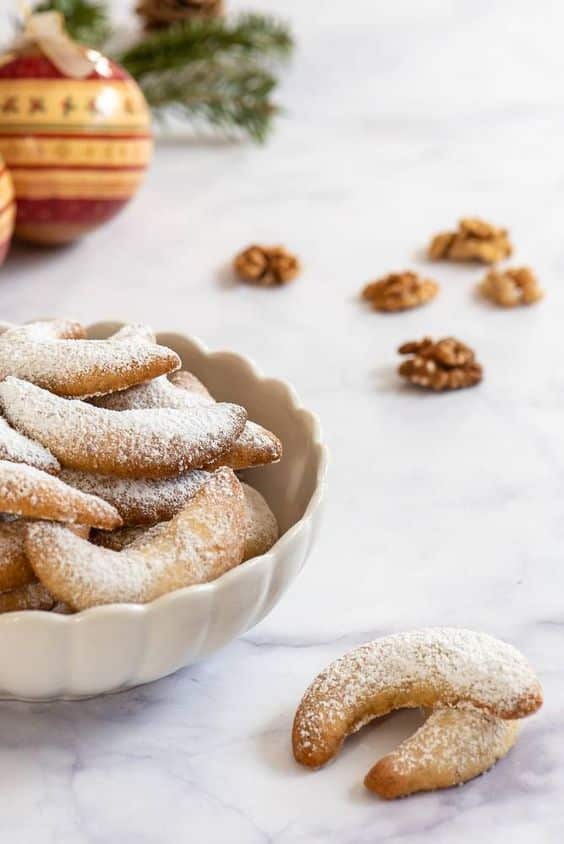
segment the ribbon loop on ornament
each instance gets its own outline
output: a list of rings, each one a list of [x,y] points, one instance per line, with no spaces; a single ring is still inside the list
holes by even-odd
[[[27,13],[24,19],[23,31],[17,41],[17,47],[35,44],[65,76],[77,79],[84,79],[92,73],[103,59],[100,53],[75,42],[69,35],[65,28],[63,14],[54,11],[37,13]]]

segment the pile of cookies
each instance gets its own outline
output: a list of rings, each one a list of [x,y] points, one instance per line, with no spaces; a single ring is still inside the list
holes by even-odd
[[[216,401],[193,374],[181,370],[181,359],[171,349],[158,345],[151,329],[142,325],[126,325],[107,340],[89,339],[85,328],[76,322],[53,320],[22,325],[0,323],[0,611],[39,609],[72,612],[103,604],[123,602],[146,603],[179,588],[210,581],[250,558],[264,553],[278,540],[278,523],[260,492],[241,482],[234,472],[279,461],[283,446],[274,434],[248,419],[244,407]]]

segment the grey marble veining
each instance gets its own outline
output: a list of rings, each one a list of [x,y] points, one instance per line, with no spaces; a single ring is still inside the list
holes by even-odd
[[[266,372],[287,378],[321,418],[333,456],[324,530],[303,575],[267,620],[207,663],[127,694],[72,704],[0,704],[1,829],[10,844],[168,844],[172,842],[310,844],[450,844],[503,839],[515,844],[555,844],[564,838],[563,694],[564,388],[562,316],[564,304],[563,9],[557,4],[406,0],[308,3],[286,0],[283,11],[295,26],[300,46],[279,95],[287,110],[268,146],[202,144],[171,138],[160,141],[146,186],[126,214],[81,244],[58,252],[16,249],[0,272],[0,319],[25,320],[40,314],[153,321],[156,327],[197,333],[212,346],[230,347],[256,358]],[[349,648],[381,634],[424,624],[460,624],[497,634],[523,650],[538,669],[545,687],[546,707],[528,723],[514,751],[489,774],[462,788],[388,804],[363,792],[362,777],[376,759],[413,730],[419,716],[407,712],[350,740],[336,763],[316,774],[298,769],[291,759],[289,736],[293,712],[305,687],[322,666]],[[505,313],[483,303],[473,294],[480,268],[424,265],[421,252],[430,234],[473,212],[509,226],[517,247],[515,261],[535,266],[548,293],[537,307]],[[454,395],[424,396],[401,387],[394,373],[398,343],[426,334],[454,334],[476,347],[487,375],[481,387]],[[262,291],[233,284],[226,268],[233,253],[250,241],[285,242],[303,256],[304,277],[283,291]],[[429,307],[397,316],[379,316],[359,305],[357,291],[371,277],[410,265],[434,273],[443,288]],[[278,3],[256,1],[255,6],[279,11]]]

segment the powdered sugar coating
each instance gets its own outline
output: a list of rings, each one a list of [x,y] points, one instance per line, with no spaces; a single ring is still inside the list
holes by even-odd
[[[243,408],[229,404],[197,405],[192,410],[158,409],[117,412],[95,407],[88,403],[60,398],[32,384],[13,378],[7,378],[0,386],[0,402],[8,419],[17,429],[40,442],[56,456],[64,467],[122,477],[169,477],[192,468],[200,468],[224,452],[241,433],[247,420]]]
[[[390,799],[414,793],[459,785],[487,771],[515,745],[522,723],[517,720],[509,721],[493,717],[471,707],[434,710],[415,734],[404,741],[394,750],[378,761],[365,778],[365,786],[381,796]]]
[[[54,456],[42,445],[28,438],[12,428],[4,418],[0,416],[0,459],[20,463],[24,463],[50,473],[57,473],[60,469],[60,465]]]
[[[156,343],[156,337],[152,328],[146,324],[138,323],[129,323],[124,325],[108,339],[117,342],[134,340],[149,343]]]
[[[79,491],[63,483],[60,479],[27,465],[0,460],[0,512],[35,518],[49,519],[110,529],[121,525],[121,519],[114,507],[102,500]]]
[[[6,333],[2,332],[6,341],[21,340],[42,340],[65,339],[82,339],[86,338],[87,334],[86,330],[82,324],[75,321],[60,319],[54,319],[52,320],[45,320],[35,321],[21,325],[9,325],[9,329]]]
[[[121,602],[145,603],[176,589],[212,580],[242,561],[244,546],[245,512],[244,497],[239,483],[232,471],[223,469],[214,474],[179,514],[170,521],[147,530],[142,536],[122,552],[115,552],[79,539],[60,526],[42,522],[29,525],[25,548],[34,571],[56,598],[79,610],[98,605]]]
[[[177,388],[165,375],[124,390],[91,399],[91,403],[97,406],[117,411],[140,409],[167,408],[192,408],[196,404],[204,402],[211,403],[200,393]]]
[[[61,339],[31,339],[17,334],[20,328],[0,335],[0,378],[12,376],[29,381],[62,396],[84,397],[115,391],[172,371],[180,366],[180,360],[172,350],[153,344],[136,341],[113,343],[103,340]]]
[[[525,658],[513,647],[486,634],[455,628],[426,628],[384,637],[354,650],[335,662],[319,675],[306,692],[296,714],[293,735],[295,757],[300,762],[314,767],[324,764],[337,753],[345,737],[372,719],[398,708],[449,706],[468,703],[495,716],[509,719],[522,717],[535,711],[542,704],[542,693],[537,678]]]
[[[279,528],[276,518],[262,495],[254,488],[242,482],[241,486],[244,492],[247,511],[247,524],[244,557],[245,561],[265,553],[272,547],[279,537]]]
[[[146,525],[170,519],[184,506],[210,477],[208,472],[201,470],[191,470],[172,478],[154,480],[121,478],[87,473],[66,469],[59,475],[64,482],[84,492],[100,497],[114,506],[120,514],[125,526]]]
[[[279,461],[282,455],[282,445],[279,439],[271,432],[254,422],[248,421],[242,433],[227,451],[206,468],[214,469],[220,466],[227,466],[235,470],[241,470],[270,464]]]

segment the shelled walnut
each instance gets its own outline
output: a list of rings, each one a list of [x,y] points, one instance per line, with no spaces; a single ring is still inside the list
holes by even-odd
[[[251,245],[239,254],[234,261],[234,268],[240,279],[249,283],[261,286],[272,286],[285,284],[295,279],[299,274],[301,268],[299,259],[282,246],[269,246]]]
[[[429,336],[420,341],[413,341],[405,343],[397,349],[399,354],[412,356],[400,364],[397,373],[412,384],[435,391],[441,391],[466,388],[478,384],[482,379],[483,371],[481,365],[476,362],[474,351],[457,339],[448,337],[435,342]]]
[[[431,279],[423,278],[413,271],[405,271],[400,273],[392,273],[380,279],[367,284],[362,291],[362,298],[370,303],[375,310],[387,312],[394,312],[420,306],[432,300],[436,295],[439,289],[438,284]]]
[[[511,268],[498,271],[493,269],[486,275],[479,287],[482,294],[496,304],[505,307],[512,307],[532,304],[540,300],[543,296],[543,292],[533,271],[527,267]]]
[[[440,233],[433,238],[428,249],[428,255],[433,260],[470,261],[476,261],[488,264],[492,264],[510,256],[512,252],[512,247],[507,230],[496,226],[477,218],[462,218],[459,223],[458,231]]]

